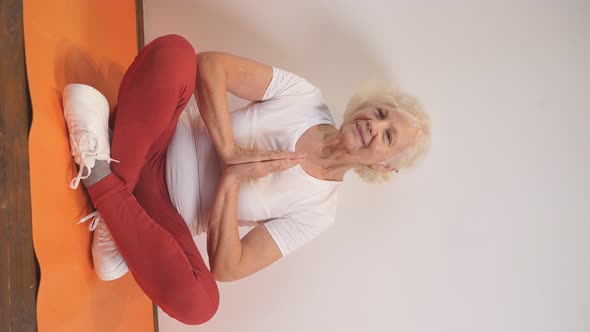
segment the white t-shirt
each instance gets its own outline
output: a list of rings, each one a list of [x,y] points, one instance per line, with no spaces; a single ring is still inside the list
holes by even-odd
[[[342,182],[321,180],[306,173],[300,165],[242,184],[238,196],[238,226],[253,226],[263,223],[284,256],[308,242],[335,222],[337,191]],[[261,102],[252,103],[245,107],[230,113],[231,125],[236,142],[245,147],[269,150],[287,150],[294,151],[297,140],[310,127],[321,124],[335,124],[333,119],[321,95],[321,91],[306,80],[292,73],[273,67],[273,76]],[[207,224],[221,172],[220,161],[206,128],[197,110],[190,106],[181,115],[173,138],[168,148],[166,171],[166,178],[171,200],[187,224],[193,236],[207,231]]]

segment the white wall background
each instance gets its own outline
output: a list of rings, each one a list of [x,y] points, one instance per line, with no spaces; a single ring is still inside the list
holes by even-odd
[[[303,248],[254,275],[233,283],[220,283],[221,306],[215,318],[201,326],[185,326],[160,312],[160,331],[232,331],[249,332],[354,331],[453,332],[590,331],[590,199],[590,177],[586,173],[590,164],[590,1],[409,1],[336,1],[144,0],[146,42],[168,33],[179,33],[191,41],[197,51],[218,50],[244,56],[297,73],[320,87],[338,123],[347,99],[362,79],[372,76],[395,80],[421,98],[433,121],[433,148],[428,158],[416,171],[401,171],[395,182],[384,186],[367,186],[350,173],[343,187],[336,225]],[[205,255],[207,238],[199,237],[196,242]]]

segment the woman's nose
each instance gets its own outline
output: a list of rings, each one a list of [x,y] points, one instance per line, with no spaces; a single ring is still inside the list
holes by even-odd
[[[372,136],[377,135],[378,135],[380,131],[387,130],[388,125],[390,124],[386,121],[382,120],[377,121],[373,120],[370,120],[366,122],[368,127],[367,127],[370,132]]]
[[[375,125],[374,121],[370,120],[368,121],[367,122],[367,129],[371,135],[371,136],[375,136],[377,130]]]

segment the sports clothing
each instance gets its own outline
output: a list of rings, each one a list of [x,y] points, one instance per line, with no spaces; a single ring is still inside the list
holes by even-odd
[[[292,168],[251,181],[241,186],[238,201],[238,219],[241,226],[264,224],[284,256],[292,252],[317,236],[335,222],[337,191],[342,182],[321,180],[308,175],[299,164]],[[292,73],[273,67],[273,76],[261,102],[253,103],[231,113],[231,124],[236,142],[244,147],[268,150],[295,150],[296,142],[303,133],[313,126],[321,124],[335,124],[319,89],[306,80]],[[181,115],[175,134],[168,148],[166,178],[171,201],[187,223],[193,235],[207,231],[207,224],[220,174],[220,161],[203,121],[196,109],[191,107]]]
[[[167,147],[175,131],[179,116],[194,92],[196,72],[196,58],[194,49],[188,41],[179,35],[166,35],[155,39],[146,45],[135,58],[126,72],[120,85],[117,104],[110,119],[114,131],[110,155],[120,163],[111,163],[112,173],[86,189],[102,218],[138,285],[154,303],[170,316],[185,324],[197,325],[209,321],[219,308],[219,293],[216,281],[201,256],[186,224],[170,201],[166,185],[164,168]]]

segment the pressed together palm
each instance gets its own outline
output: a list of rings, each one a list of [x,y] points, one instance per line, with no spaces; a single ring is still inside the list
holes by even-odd
[[[266,150],[246,148],[236,144],[222,154],[222,173],[226,176],[230,176],[239,183],[263,177],[271,173],[282,171],[295,166],[305,158],[306,154],[285,150],[274,150],[270,151]]]

